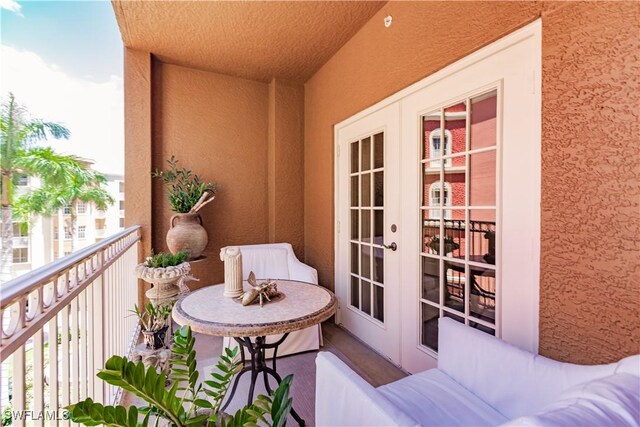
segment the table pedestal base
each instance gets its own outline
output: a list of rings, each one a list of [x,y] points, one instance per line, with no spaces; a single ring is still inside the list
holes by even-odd
[[[236,376],[230,394],[221,410],[224,411],[234,397],[241,376],[247,372],[251,372],[251,380],[248,397],[248,405],[252,405],[253,401],[255,385],[261,372],[267,393],[271,394],[272,390],[269,384],[269,374],[275,379],[279,385],[282,379],[276,370],[277,351],[279,346],[287,337],[289,333],[285,333],[281,339],[274,343],[266,343],[265,336],[258,336],[253,343],[249,337],[240,338],[238,337],[233,338],[238,342],[243,367]],[[266,362],[265,349],[274,349],[272,367],[269,367]],[[304,421],[292,407],[291,415],[300,426],[306,425]],[[246,348],[251,357],[250,361],[246,361],[243,348]]]

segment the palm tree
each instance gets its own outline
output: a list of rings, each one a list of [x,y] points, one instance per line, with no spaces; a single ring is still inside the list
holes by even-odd
[[[96,171],[80,168],[71,170],[64,184],[48,183],[19,197],[16,202],[15,207],[16,215],[20,218],[28,218],[30,214],[38,214],[44,216],[51,216],[68,205],[70,209],[70,215],[65,224],[65,228],[71,236],[72,242],[72,251],[77,250],[77,208],[79,202],[92,203],[99,209],[104,210],[115,202],[113,198],[103,186],[107,181],[105,176]]]
[[[7,281],[11,276],[11,267],[13,259],[13,217],[12,213],[14,180],[19,173],[38,177],[45,183],[51,184],[64,182],[72,171],[82,167],[72,156],[61,156],[49,148],[35,147],[36,142],[46,140],[49,136],[58,139],[69,139],[70,131],[63,125],[38,119],[29,118],[25,109],[16,103],[14,96],[10,92],[8,101],[2,104],[0,115],[0,161],[1,183],[1,213],[2,219],[0,263],[0,283]]]

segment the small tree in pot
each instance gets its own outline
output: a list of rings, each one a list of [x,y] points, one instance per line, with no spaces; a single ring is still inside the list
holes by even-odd
[[[198,212],[204,206],[214,200],[217,189],[217,184],[209,182],[204,182],[200,176],[193,174],[191,170],[186,168],[178,168],[178,160],[173,156],[167,161],[169,169],[161,171],[157,169],[152,173],[152,177],[161,179],[165,183],[171,209],[177,213],[170,218],[170,229],[167,234],[166,239],[169,250],[173,253],[186,250],[191,260],[200,257],[208,242],[208,235],[202,224],[202,220]]]

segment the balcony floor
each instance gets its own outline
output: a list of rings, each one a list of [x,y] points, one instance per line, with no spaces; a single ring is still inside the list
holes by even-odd
[[[322,351],[328,351],[336,355],[372,385],[376,387],[405,377],[406,373],[375,352],[343,329],[327,321],[322,327],[324,340]],[[315,425],[315,358],[317,352],[314,351],[278,358],[278,371],[283,377],[289,374],[293,374],[292,394],[294,401],[294,407],[309,426]],[[202,378],[210,372],[211,367],[215,365],[217,356],[221,354],[222,348],[222,338],[196,334],[196,345],[198,368]],[[245,405],[248,390],[249,376],[243,375],[238,390],[226,412],[232,412]],[[135,399],[125,393],[122,402],[125,406],[136,403]],[[263,384],[259,380],[256,389],[256,395],[265,392]],[[289,425],[297,425],[292,418]]]

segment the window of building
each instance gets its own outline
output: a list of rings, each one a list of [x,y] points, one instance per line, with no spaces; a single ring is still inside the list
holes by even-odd
[[[27,175],[23,174],[20,174],[16,176],[15,181],[15,185],[18,186],[28,186],[29,184],[29,178]]]
[[[86,213],[86,209],[87,207],[85,202],[83,201],[78,201],[77,204],[77,213],[80,214],[84,214]]]
[[[28,237],[28,231],[29,233],[28,227],[28,223],[24,222],[14,222],[13,225],[13,236],[16,237]]]
[[[72,239],[72,234],[69,228],[67,227],[66,226],[64,230],[65,234],[65,239]]]
[[[451,143],[452,137],[451,132],[446,128],[443,142],[442,137],[442,133],[440,127],[432,131],[429,135],[430,158],[435,160],[431,161],[430,167],[440,167],[440,157],[450,155],[451,153]],[[445,165],[448,166],[451,164],[451,159],[445,159]]]
[[[71,205],[65,205],[63,209],[63,213],[66,215],[72,214],[71,213]]]
[[[124,182],[120,181],[119,184],[119,191],[120,193],[124,193]]]
[[[430,201],[429,206],[433,208],[429,210],[429,218],[434,219],[441,219],[441,209],[437,209],[441,206],[445,207],[447,206],[451,206],[451,186],[449,182],[444,182],[444,186],[442,186],[440,180],[431,184],[429,191],[430,196],[429,201]],[[451,219],[451,209],[444,209],[444,219]]]
[[[28,257],[29,255],[29,249],[27,248],[14,248],[13,251],[13,263],[25,263],[29,261]]]
[[[119,208],[121,211],[125,209],[124,200],[120,200],[119,203]]]
[[[119,220],[119,224],[120,228],[124,228],[125,227],[125,223],[124,218],[120,218]]]
[[[82,239],[86,238],[86,226],[79,226],[78,229],[78,238]]]

